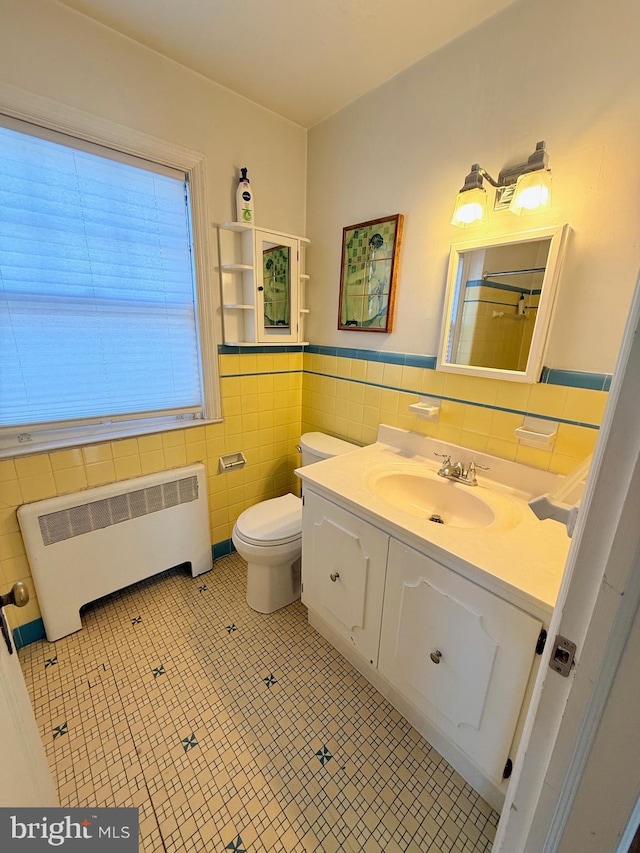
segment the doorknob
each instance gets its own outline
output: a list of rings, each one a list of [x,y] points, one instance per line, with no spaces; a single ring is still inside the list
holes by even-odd
[[[0,595],[0,607],[4,607],[8,605],[14,605],[18,607],[24,607],[28,602],[30,597],[28,589],[24,583],[20,582],[16,582],[8,593]]]
[[[10,631],[2,608],[10,604],[20,607],[26,605],[29,600],[29,591],[23,582],[16,582],[8,593],[0,595],[0,631],[5,641],[9,654],[14,654]]]

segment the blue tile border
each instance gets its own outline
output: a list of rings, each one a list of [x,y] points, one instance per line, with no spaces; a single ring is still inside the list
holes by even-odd
[[[437,358],[433,356],[427,356],[371,350],[359,350],[310,344],[306,349],[310,353],[347,358],[354,358],[371,361],[432,369],[436,368]],[[609,391],[612,375],[608,374],[559,369],[544,367],[542,371],[541,382],[547,384],[561,385],[569,387]]]
[[[218,347],[218,355],[235,354],[277,353],[290,352],[303,352],[307,347],[299,344],[295,345],[285,345],[265,346],[267,345],[236,346],[221,344]]]
[[[436,369],[436,356],[429,356],[372,350],[332,347],[311,344],[305,349],[309,353],[347,358],[407,366],[420,367],[426,369]]]
[[[212,548],[213,559],[225,556],[236,551],[235,547],[231,538],[230,538],[214,544]]]
[[[415,367],[426,369],[436,369],[437,357],[414,354],[310,344],[306,346],[299,345],[277,346],[240,346],[218,345],[218,354],[245,354],[287,352],[306,352],[314,354]],[[590,372],[543,367],[540,383],[594,390],[609,391],[613,374]],[[264,375],[258,372],[250,375]],[[227,375],[220,378],[229,378]]]
[[[435,369],[436,365],[436,357],[415,356],[417,355],[407,354],[404,360],[404,366],[417,367],[425,369]]]
[[[17,650],[39,640],[46,638],[43,620],[39,618],[37,619],[18,627],[13,630],[13,640]]]
[[[542,372],[541,381],[544,384],[549,384],[586,389],[590,390],[609,391],[612,377],[612,374],[605,374],[568,370],[557,369],[544,367]]]
[[[301,368],[296,370],[271,370],[258,372],[244,373],[226,373],[220,375],[220,380],[235,378],[240,378],[256,376],[276,376],[294,374],[300,374],[304,372]]]
[[[527,287],[519,287],[503,283],[499,283],[482,279],[476,279],[474,280],[468,280],[465,285],[466,288],[478,288],[485,287],[491,289],[501,290],[511,292],[520,293],[524,292],[533,295],[541,295],[541,288],[531,290]],[[467,302],[466,298],[464,301]]]

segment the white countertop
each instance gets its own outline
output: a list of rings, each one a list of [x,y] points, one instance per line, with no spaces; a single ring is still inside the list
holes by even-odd
[[[556,600],[570,543],[565,526],[551,520],[539,521],[527,505],[527,500],[536,495],[536,490],[557,481],[556,477],[521,465],[449,445],[411,433],[382,427],[380,436],[387,440],[295,470],[305,486],[343,505],[393,536],[547,622]],[[377,476],[387,473],[414,473],[437,478],[438,463],[432,457],[435,447],[465,461],[471,458],[484,465],[492,463],[493,476],[499,476],[502,482],[496,482],[479,470],[477,487],[451,482],[450,488],[466,490],[483,500],[495,512],[495,520],[487,526],[473,528],[434,523],[397,507],[383,499],[371,486]]]

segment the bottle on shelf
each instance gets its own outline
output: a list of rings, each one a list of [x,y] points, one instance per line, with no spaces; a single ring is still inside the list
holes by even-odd
[[[247,168],[242,166],[236,194],[237,214],[237,221],[249,224],[254,224],[254,205],[253,194],[249,179],[247,175]]]

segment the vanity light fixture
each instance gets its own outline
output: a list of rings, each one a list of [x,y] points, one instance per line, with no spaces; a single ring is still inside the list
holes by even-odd
[[[461,227],[465,227],[486,218],[487,212],[486,190],[483,185],[484,178],[496,189],[494,209],[498,210],[506,208],[518,215],[524,212],[537,211],[548,208],[551,202],[551,173],[548,167],[548,154],[545,147],[545,141],[537,142],[536,148],[525,164],[502,170],[499,174],[497,181],[477,163],[472,165],[470,173],[466,176],[464,184],[458,194],[451,224]]]

